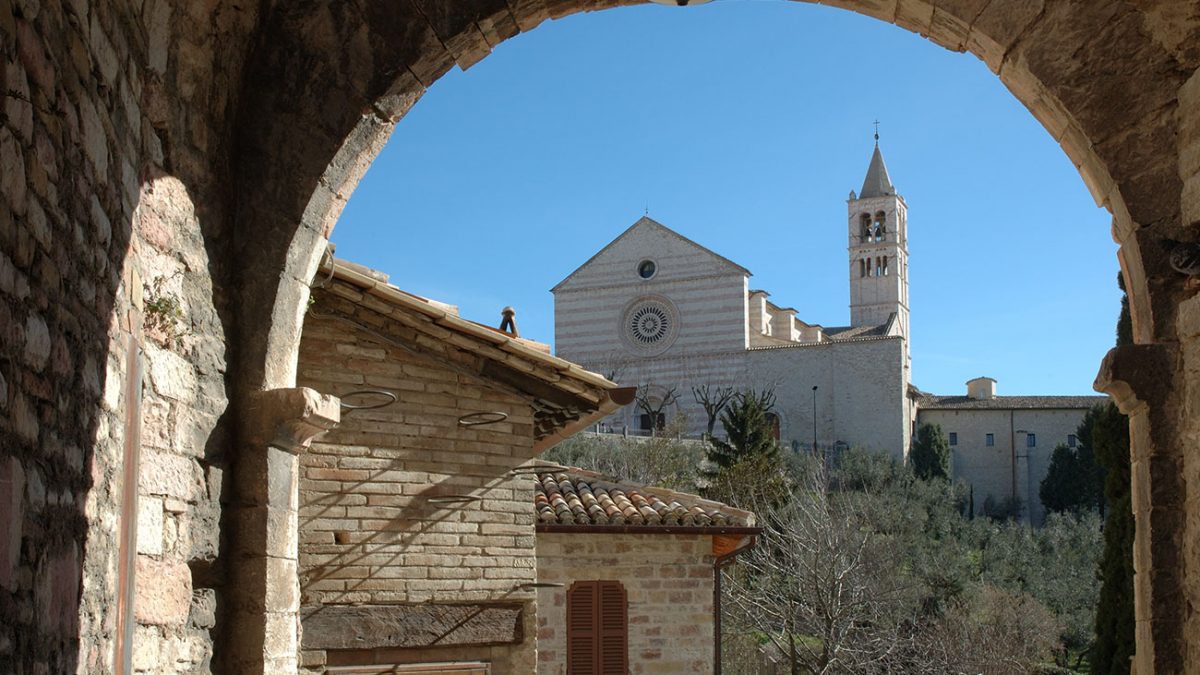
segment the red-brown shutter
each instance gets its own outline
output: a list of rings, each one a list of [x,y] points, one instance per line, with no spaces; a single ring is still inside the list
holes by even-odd
[[[567,608],[567,675],[600,675],[597,662],[598,635],[596,616],[599,606],[597,581],[576,581],[568,591]]]
[[[627,651],[627,601],[625,589],[618,581],[600,581],[599,586],[599,663],[601,675],[624,675],[628,672]]]
[[[626,592],[620,583],[615,581],[576,581],[568,591],[567,606],[567,675],[626,675],[628,671],[628,633]]]

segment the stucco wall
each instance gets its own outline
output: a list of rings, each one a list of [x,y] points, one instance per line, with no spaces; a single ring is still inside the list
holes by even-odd
[[[698,535],[538,533],[537,581],[564,584],[563,588],[545,588],[538,590],[538,675],[566,675],[566,596],[572,581],[617,580],[627,591],[630,673],[711,673],[713,669],[713,561],[711,536]]]
[[[1026,508],[1022,515],[1037,525],[1044,521],[1045,511],[1038,493],[1041,481],[1046,475],[1054,447],[1068,442],[1068,435],[1074,435],[1087,409],[950,410],[923,410],[918,411],[918,424],[939,424],[948,438],[951,431],[957,434],[957,445],[951,446],[953,479],[964,481],[974,488],[975,514],[981,514],[984,502],[990,496],[997,502],[1013,495],[1014,461],[1015,454],[1015,494]],[[1027,435],[1019,431],[1035,433],[1036,447],[1027,447]],[[987,433],[994,433],[994,447],[985,446]]]
[[[381,409],[346,412],[339,427],[321,438],[302,456],[299,524],[301,596],[303,606],[522,602],[524,625],[515,643],[423,649],[389,649],[313,652],[307,642],[303,661],[317,671],[323,665],[473,660],[490,661],[496,674],[531,672],[537,648],[534,641],[535,596],[519,585],[535,580],[533,488],[530,476],[507,473],[532,457],[533,419],[528,403],[451,367],[459,364],[420,356],[389,345],[344,322],[309,316],[304,327],[299,368],[299,384],[336,395],[365,388],[394,391],[399,402]],[[314,312],[336,312],[364,324],[379,326],[378,314],[318,291]],[[460,415],[486,410],[508,413],[507,421],[471,429],[459,426]],[[443,504],[426,500],[434,495],[466,495],[481,498],[474,502]]]

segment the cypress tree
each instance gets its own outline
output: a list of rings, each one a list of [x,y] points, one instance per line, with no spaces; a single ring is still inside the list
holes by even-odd
[[[950,445],[939,424],[922,424],[913,442],[910,454],[910,463],[916,477],[925,480],[936,478],[949,479]]]
[[[1096,618],[1096,642],[1093,650],[1091,672],[1100,675],[1126,675],[1129,671],[1131,658],[1135,651],[1135,625],[1133,609],[1133,567],[1132,554],[1135,525],[1131,509],[1131,473],[1128,419],[1112,404],[1099,407],[1091,432],[1090,446],[1105,474],[1104,490],[1107,510],[1104,533],[1105,545],[1099,572],[1101,586]],[[1122,299],[1117,331],[1117,346],[1132,344],[1132,333],[1127,294]],[[1123,279],[1118,275],[1118,285],[1125,291]]]

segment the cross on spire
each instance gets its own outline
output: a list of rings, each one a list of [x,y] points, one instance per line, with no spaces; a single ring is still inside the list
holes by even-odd
[[[879,121],[876,119],[874,123],[875,129],[874,137],[876,145],[878,145],[879,137]]]

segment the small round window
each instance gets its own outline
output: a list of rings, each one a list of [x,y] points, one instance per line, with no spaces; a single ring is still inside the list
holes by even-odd
[[[642,279],[649,279],[653,277],[657,270],[655,262],[651,260],[644,260],[639,263],[637,268],[638,274]]]

